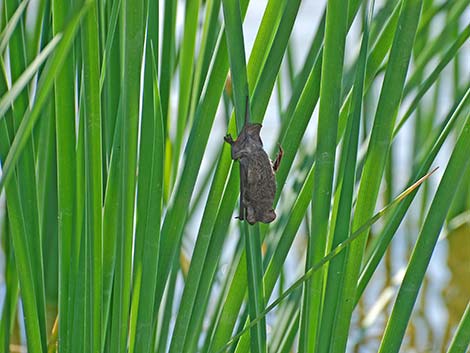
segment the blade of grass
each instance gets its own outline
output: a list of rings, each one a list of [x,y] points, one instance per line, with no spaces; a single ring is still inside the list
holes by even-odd
[[[273,292],[275,285],[277,282],[286,258],[291,248],[292,244],[306,212],[311,199],[311,191],[313,187],[314,173],[314,165],[311,166],[296,200],[288,217],[288,220],[281,234],[279,242],[267,266],[264,277],[265,300],[267,303]],[[237,353],[246,352],[248,351],[248,335],[243,335],[237,345]],[[225,341],[229,340],[227,337]]]
[[[292,89],[294,84],[295,75],[294,70],[294,57],[293,59],[294,51],[292,43],[293,42],[289,42],[286,52],[286,59],[287,79],[289,89]]]
[[[220,204],[227,207],[219,207],[216,213],[215,223],[210,231],[210,239],[202,267],[199,271],[201,271],[199,283],[195,297],[194,302],[200,305],[195,305],[192,310],[185,344],[183,350],[185,352],[196,352],[197,345],[208,303],[210,291],[214,281],[217,267],[221,254],[221,249],[227,236],[227,229],[233,215],[233,210],[238,199],[239,171],[237,165],[233,165],[232,170],[229,176]],[[220,163],[229,163],[228,167],[231,166],[229,146],[227,144],[222,153],[227,154],[228,158],[220,157]],[[217,184],[215,181],[212,195],[215,195]],[[246,279],[247,266],[243,266],[243,270]],[[200,234],[205,234],[201,232],[206,229],[201,224]],[[212,210],[208,207],[204,212],[209,212]],[[214,201],[218,201],[215,197],[211,197]],[[210,346],[206,351],[210,351]],[[222,168],[219,169],[223,172]]]
[[[401,1],[397,1],[395,6],[374,43],[368,56],[364,91],[366,97],[376,77],[381,71],[383,67],[381,66],[383,62],[390,50],[398,21],[401,8]],[[351,96],[352,91],[350,89],[349,93],[345,94],[346,97],[341,109],[340,113],[338,135],[338,143],[342,137],[343,137],[347,122],[347,118],[352,95]],[[380,20],[380,15],[377,20]]]
[[[78,125],[78,138],[76,150],[76,171],[75,180],[76,190],[75,211],[76,219],[74,232],[75,236],[72,240],[70,270],[69,291],[71,298],[68,308],[69,316],[68,325],[73,333],[70,338],[69,346],[71,353],[79,353],[84,350],[85,328],[85,276],[84,261],[85,253],[84,249],[85,243],[85,180],[85,139],[84,134],[85,126],[84,108],[81,103],[84,98],[83,79],[81,79],[81,86],[79,90],[80,94],[78,104],[79,110],[77,114],[79,118]]]
[[[470,149],[468,143],[470,139],[470,113],[466,118],[465,124],[453,150],[443,176],[436,192],[412,253],[405,275],[386,327],[380,347],[379,352],[398,352],[405,333],[406,328],[429,262],[455,193],[451,191],[458,187],[467,168],[470,164]]]
[[[58,261],[58,221],[57,168],[55,122],[54,99],[51,99],[44,113],[45,117],[40,122],[37,127],[37,139],[41,142],[35,149],[37,155],[36,159],[37,187],[40,225],[43,236],[42,241],[44,269],[44,280],[47,315],[46,327],[51,331],[55,326],[58,335],[58,321],[55,317],[56,326],[51,320],[52,317],[58,315],[58,278],[59,274]],[[47,334],[49,337],[53,336],[52,332]]]
[[[31,110],[26,111],[8,154],[3,165],[2,174],[0,181],[0,189],[1,191],[7,182],[20,155],[32,131],[32,129],[38,118],[42,108],[47,99],[56,76],[60,70],[66,58],[76,31],[81,19],[90,6],[91,2],[86,2],[80,10],[71,20],[63,33],[63,37],[56,51],[44,70],[38,85],[36,100],[34,105]]]
[[[247,272],[248,292],[248,304],[250,321],[255,319],[265,308],[264,297],[264,291],[262,279],[263,275],[260,233],[258,226],[251,228],[245,221],[244,226],[244,231]],[[250,331],[251,351],[260,353],[267,352],[266,341],[266,321],[261,319],[258,324],[252,327]]]
[[[22,17],[25,10],[28,4],[29,0],[24,0],[19,4],[14,13],[10,18],[8,22],[5,26],[0,34],[0,54],[3,54],[14,31],[19,22]]]
[[[194,320],[190,312],[198,310],[201,306],[201,301],[196,300],[196,294],[201,286],[201,282],[205,281],[206,276],[201,275],[204,262],[208,261],[214,257],[208,257],[208,248],[215,240],[211,241],[210,237],[215,221],[217,214],[213,211],[218,209],[226,182],[226,179],[232,165],[230,158],[229,146],[224,144],[215,169],[216,171],[212,181],[202,220],[197,236],[197,240],[184,290],[175,324],[174,332],[170,346],[170,352],[176,352],[180,351],[186,343],[186,336],[198,331],[195,328],[190,320]],[[187,347],[183,351],[188,352],[191,351]],[[195,302],[199,303],[199,305],[194,305]],[[202,252],[204,256],[199,255]],[[225,159],[222,154],[226,155]]]
[[[413,192],[404,202],[397,207],[394,211],[379,237],[380,241],[375,244],[368,259],[366,261],[361,273],[358,284],[355,302],[357,303],[364,290],[384,255],[386,250],[411,204],[417,192]],[[414,176],[410,179],[410,183],[417,179],[423,173],[430,168],[433,161],[436,157],[446,139],[453,130],[459,116],[463,110],[470,102],[470,86],[461,99],[453,106],[439,129],[440,133],[434,137],[433,141],[430,145],[420,157],[422,161]]]
[[[84,112],[86,121],[85,126],[85,172],[86,180],[85,184],[86,196],[86,215],[87,225],[86,229],[87,239],[87,265],[90,271],[89,275],[91,287],[86,288],[89,305],[92,311],[89,315],[90,322],[87,331],[91,333],[91,345],[87,350],[95,353],[99,353],[101,349],[102,313],[102,250],[102,204],[103,186],[102,177],[101,104],[99,83],[100,71],[98,15],[98,8],[95,2],[84,19],[81,34],[83,66]]]
[[[181,237],[186,215],[182,218],[182,212],[186,214],[186,209],[192,193],[202,157],[203,151],[205,147],[215,113],[216,101],[222,91],[225,76],[228,65],[223,63],[227,63],[226,51],[220,49],[208,82],[215,83],[210,85],[196,113],[196,117],[185,152],[186,157],[182,172],[183,177],[176,187],[173,198],[165,217],[162,228],[161,234],[161,246],[159,254],[159,272],[162,278],[157,285],[156,299],[157,305],[160,301],[169,271],[169,265],[176,252],[176,247]],[[225,47],[224,40],[220,42],[222,49]]]
[[[470,341],[470,301],[467,306],[459,324],[455,332],[449,347],[446,353],[465,353],[469,347]]]
[[[46,9],[51,9],[47,7],[48,2],[44,0],[39,0],[35,5],[36,7],[35,11],[30,11],[30,3],[26,11],[26,19],[27,21],[26,26],[27,30],[25,34],[26,38],[26,49],[28,57],[28,61],[31,61],[33,57],[37,55],[43,43],[44,38],[50,38],[50,34],[52,33],[52,21],[50,21],[49,13],[46,13]]]
[[[291,96],[287,107],[284,113],[283,112],[284,119],[283,123],[286,128],[281,129],[278,140],[281,141],[286,140],[285,135],[286,129],[288,125],[295,121],[293,116],[296,106],[301,98],[301,94],[305,91],[308,80],[311,76],[311,72],[318,59],[320,51],[322,50],[325,26],[326,12],[325,10],[318,26],[301,70],[295,78]],[[319,66],[317,66],[318,76],[320,72]],[[290,121],[288,117],[292,117]],[[315,81],[319,83],[319,80]]]
[[[173,261],[172,267],[168,282],[167,290],[163,299],[163,310],[158,339],[158,342],[156,342],[156,336],[152,341],[151,347],[157,347],[155,352],[162,352],[167,351],[167,346],[168,338],[170,330],[170,323],[172,319],[172,309],[174,304],[175,296],[175,285],[178,275],[180,267],[179,264],[179,258],[175,257]],[[158,332],[154,329],[155,334]]]
[[[352,212],[358,146],[363,94],[365,78],[365,72],[367,65],[367,58],[369,35],[369,25],[374,9],[375,1],[371,2],[370,9],[368,1],[363,5],[367,7],[368,14],[364,24],[363,34],[359,58],[357,64],[357,69],[356,76],[352,93],[352,101],[348,119],[348,125],[344,139],[340,162],[340,179],[337,186],[339,192],[337,202],[337,213],[332,216],[331,229],[334,227],[332,243],[333,248],[345,240],[350,231],[350,223]],[[324,339],[319,339],[316,348],[316,352],[328,352],[334,338],[332,334],[335,323],[342,319],[336,316],[340,285],[344,271],[344,266],[346,258],[344,252],[330,262],[328,269],[328,273],[319,334]]]
[[[212,353],[220,351],[232,334],[236,321],[237,321],[240,308],[245,298],[246,288],[240,291],[240,283],[247,283],[246,253],[243,252],[238,262],[235,273],[229,286],[228,294],[218,320],[211,342],[207,351]],[[250,329],[245,328],[243,332],[249,332]],[[239,295],[234,295],[233,293],[237,293]]]
[[[200,179],[201,181],[200,187],[199,189],[191,201],[190,210],[188,216],[188,220],[191,220],[195,215],[199,209],[203,206],[202,202],[207,195],[208,195],[208,191],[210,187],[210,183],[213,179],[214,175],[214,170],[207,170],[204,176]],[[223,145],[220,148],[220,149],[209,163],[209,165],[216,165],[218,162]]]
[[[58,348],[59,353],[67,352],[70,343],[69,310],[72,298],[69,292],[70,266],[72,243],[74,236],[74,222],[76,165],[75,142],[76,138],[75,117],[75,100],[73,87],[74,83],[74,68],[71,55],[69,55],[63,68],[57,76],[54,84],[55,104],[55,118],[57,165],[58,224],[59,261],[59,338],[60,344]],[[68,12],[65,1],[53,1],[53,30],[56,37],[65,27]]]
[[[42,241],[41,229],[39,223],[38,197],[36,185],[37,181],[37,176],[35,172],[35,152],[32,138],[25,145],[25,151],[19,159],[16,168],[16,172],[24,219],[27,220],[25,226],[27,237],[25,238],[31,259],[31,266],[36,270],[33,274],[32,278],[37,308],[39,328],[41,335],[41,349],[46,350],[46,326],[44,272]],[[19,23],[13,32],[8,44],[9,64],[8,70],[12,81],[17,81],[25,71],[29,62],[26,50],[25,23],[23,19],[20,19]],[[12,133],[16,133],[25,113],[28,109],[29,101],[28,90],[23,90],[16,100],[10,115],[13,129]],[[6,20],[15,14],[11,12],[20,5],[17,1],[7,0],[4,5]]]
[[[159,272],[162,277],[157,286],[156,296],[155,300],[157,304],[160,302],[169,272],[169,266],[176,253],[177,247],[181,238],[187,215],[187,211],[191,196],[194,189],[195,183],[214,118],[219,98],[222,93],[228,68],[228,62],[225,36],[221,35],[219,39],[218,47],[208,82],[207,89],[197,109],[194,123],[185,150],[185,161],[181,171],[182,178],[176,186],[167,212],[164,219],[161,232],[161,245],[159,255]],[[247,1],[243,5],[242,13],[246,12]]]
[[[103,217],[103,323],[102,342],[104,347],[106,343],[105,337],[109,340],[109,326],[110,307],[116,256],[116,247],[120,216],[118,211],[122,208],[120,195],[119,176],[122,169],[122,139],[121,135],[122,125],[122,104],[120,88],[122,83],[120,50],[122,45],[120,36],[114,33],[121,31],[122,23],[117,20],[121,9],[121,0],[117,0],[108,6],[107,13],[110,20],[107,33],[107,37],[103,55],[102,70],[100,78],[104,80],[104,91],[103,98],[105,103],[102,116],[103,130],[103,143],[105,151],[107,169],[103,167],[103,177],[106,181],[105,186]],[[102,73],[105,66],[108,72]],[[113,27],[115,21],[116,28]]]
[[[459,50],[467,41],[470,36],[470,25],[467,26],[460,34],[456,40],[448,50],[447,50],[438,64],[432,72],[424,81],[419,87],[418,92],[407,110],[397,125],[396,131],[398,131],[401,127],[409,118],[416,109],[421,99],[429,89],[436,81],[442,71],[451,60],[455,57]],[[409,82],[411,82],[411,78]]]
[[[27,233],[25,227],[26,223],[22,209],[19,187],[16,174],[9,184],[5,188],[5,193],[8,200],[7,208],[11,240],[14,252],[16,267],[17,268],[23,308],[23,314],[25,322],[26,340],[28,351],[35,353],[43,353],[37,302],[34,286],[32,265],[26,238]],[[0,159],[4,161],[4,157],[9,149],[9,137],[5,120],[0,121]],[[3,76],[1,80],[2,86],[6,87]],[[6,338],[5,342],[9,342]]]
[[[201,0],[191,0],[186,2],[185,11],[185,17],[183,35],[180,52],[179,68],[179,79],[178,110],[176,124],[176,136],[173,145],[173,150],[172,176],[173,183],[179,167],[180,155],[180,151],[185,130],[188,126],[187,125],[192,83],[194,68],[194,61],[195,47],[198,19],[200,4]]]
[[[236,126],[239,133],[244,125],[246,113],[250,114],[250,101],[245,97],[249,97],[249,92],[245,54],[242,24],[242,18],[239,0],[223,0],[223,9],[225,29],[227,44],[231,78],[232,82],[232,94],[236,119]]]
[[[137,203],[136,243],[140,235],[143,239],[141,260],[134,254],[134,267],[141,266],[142,276],[142,284],[138,310],[135,352],[149,352],[152,335],[151,331],[153,318],[155,290],[158,277],[157,269],[160,228],[161,224],[163,175],[164,147],[163,122],[158,87],[158,81],[153,47],[147,45],[146,52],[146,67],[147,75],[145,75],[142,125],[141,132],[139,167],[139,183]],[[149,67],[152,61],[153,67]],[[149,79],[153,77],[153,82]]]
[[[107,182],[108,178],[108,173],[111,168],[111,155],[113,147],[117,143],[115,137],[117,122],[120,116],[119,107],[121,106],[120,101],[121,71],[120,60],[120,36],[115,34],[120,32],[121,23],[117,20],[121,5],[121,0],[116,0],[107,6],[107,15],[111,26],[114,20],[116,28],[108,28],[106,41],[103,54],[102,65],[100,76],[100,81],[103,80],[104,93],[103,98],[104,102],[102,116],[103,128],[103,147],[104,155],[103,159],[106,163],[107,168],[103,168],[103,177]],[[107,73],[103,73],[104,68],[106,68]]]
[[[286,353],[291,352],[294,345],[294,341],[297,334],[300,320],[300,311],[301,291],[297,291],[297,298],[293,295],[289,303],[286,304],[280,311],[278,319],[274,327],[274,331],[272,335],[274,341],[276,338],[276,342],[270,343],[269,352]]]
[[[281,144],[284,150],[283,161],[276,175],[276,181],[278,186],[276,196],[276,200],[278,200],[285,185],[288,174],[292,166],[295,156],[300,145],[301,141],[319,98],[320,90],[320,84],[322,61],[323,50],[320,50],[315,62],[314,66],[311,71],[299,98],[298,103],[287,126],[284,129],[285,133],[282,136]],[[287,115],[285,119],[289,119]]]
[[[217,41],[217,36],[220,30],[219,16],[220,10],[221,0],[206,0],[206,10],[200,45],[198,49],[199,53],[195,67],[192,88],[190,105],[188,115],[190,123],[192,122],[196,108],[202,93],[204,82],[207,77],[207,73],[209,69],[209,65],[215,51],[214,49]]]
[[[259,68],[263,67],[265,62],[267,59],[269,52],[266,48],[272,47],[277,32],[274,29],[279,27],[281,19],[285,11],[290,11],[286,8],[288,1],[284,0],[274,0],[267,3],[252,50],[252,54],[250,56],[249,64],[247,67],[248,82],[252,85],[254,82],[258,82],[262,72]]]
[[[209,352],[209,348],[212,339],[212,335],[215,331],[215,327],[217,323],[219,314],[221,311],[224,300],[229,288],[229,286],[237,268],[236,266],[231,266],[229,271],[225,277],[221,286],[221,290],[219,295],[213,311],[211,315],[211,320],[209,326],[207,330],[207,334],[200,350],[202,352]],[[237,263],[238,258],[241,254],[235,250],[234,256],[232,258],[232,263]],[[236,248],[241,247],[241,237],[238,242]],[[244,266],[245,271],[247,266]],[[235,204],[236,200],[233,202]]]
[[[309,64],[314,66],[307,66],[307,60],[299,77],[287,109],[285,113],[285,122],[280,135],[280,142],[284,150],[284,154],[283,161],[276,175],[278,188],[275,200],[279,199],[280,193],[284,186],[291,167],[305,131],[319,98],[323,49],[322,45],[324,28],[324,23],[321,21],[313,42],[310,55],[317,55],[309,60]],[[343,135],[349,104],[349,100],[342,105],[339,122],[338,137]],[[348,27],[349,29],[360,4],[357,0],[350,1],[348,17]],[[387,44],[379,46],[383,51]],[[370,55],[369,61],[374,54],[373,50]],[[298,83],[300,91],[295,91]]]
[[[2,239],[2,249],[5,256],[5,280],[6,288],[0,322],[0,332],[2,333],[0,337],[0,347],[3,347],[4,351],[8,352],[10,348],[10,337],[15,322],[19,292],[18,277],[18,273],[16,269],[13,247],[8,220],[8,210],[4,215],[1,223]]]
[[[10,108],[26,86],[27,86],[30,81],[39,70],[42,64],[46,61],[56,48],[61,39],[62,35],[58,33],[48,44],[41,52],[41,53],[37,55],[33,61],[17,80],[15,82],[8,91],[4,94],[0,100],[0,120],[5,117],[5,114]]]
[[[109,23],[109,27],[107,33],[106,39],[105,48],[103,52],[103,56],[102,61],[100,73],[100,92],[102,92],[107,70],[108,70],[109,61],[111,57],[111,52],[114,40],[117,27],[118,18],[119,12],[121,8],[121,0],[116,0],[118,1],[113,1],[112,5],[110,18]]]
[[[429,29],[429,25],[430,23],[435,17],[438,13],[450,8],[459,2],[457,1],[459,0],[452,0],[439,4],[432,4],[432,6],[425,12],[423,14],[422,18],[419,23],[418,28],[417,36],[421,36],[423,31],[425,31]]]
[[[105,48],[103,54],[102,63],[100,73],[100,92],[102,91],[105,80],[111,54],[113,43],[115,38],[115,34],[117,26],[119,11],[120,13],[121,0],[112,1],[112,5],[109,23],[107,31],[107,35],[105,44]]]
[[[123,0],[121,8],[121,17],[123,25],[121,29],[121,41],[123,45],[121,49],[122,65],[121,96],[122,104],[121,163],[122,169],[119,173],[120,202],[119,219],[119,225],[117,237],[116,264],[115,271],[114,294],[112,312],[110,352],[123,353],[127,348],[128,328],[130,304],[130,295],[132,268],[132,246],[134,222],[134,209],[136,186],[137,158],[137,146],[140,110],[141,86],[140,82],[141,74],[141,65],[143,61],[144,33],[145,29],[144,2],[135,3],[129,0]]]
[[[21,290],[26,292],[22,292],[23,310],[23,315],[26,321],[25,325],[26,331],[26,342],[29,348],[34,349],[39,352],[41,348],[41,342],[35,294],[32,287],[31,260],[29,256],[24,237],[26,234],[24,227],[25,221],[21,205],[21,200],[18,192],[19,188],[16,175],[10,184],[6,186],[5,193],[7,200],[7,211],[12,251],[7,255],[6,272],[7,290],[2,315],[2,326],[5,330],[2,335],[3,345],[9,351],[9,346],[10,328],[13,320],[8,317],[14,312],[11,312],[9,316],[8,311],[12,311],[11,305],[17,301],[18,289],[16,289],[16,296],[12,292],[16,286],[8,286],[10,278],[9,274],[9,270],[11,266],[11,260],[15,259],[16,267],[23,270],[18,275]],[[6,121],[2,120],[0,123],[0,160],[3,161],[10,147],[10,141]],[[3,60],[0,60],[2,69],[2,75],[0,75],[0,91],[6,90],[6,84]]]
[[[78,239],[80,245],[75,248],[78,261],[76,268],[76,272],[71,274],[75,280],[72,284],[74,293],[73,300],[73,305],[70,306],[71,316],[73,320],[70,326],[73,333],[70,343],[71,352],[76,353],[85,351],[85,341],[86,309],[86,305],[85,301],[86,295],[87,276],[85,266],[85,243],[86,239],[85,234],[85,225],[82,226],[83,232]],[[78,171],[85,180],[84,170]],[[84,149],[82,152],[76,155],[84,158]],[[82,128],[82,140],[84,140],[84,132]],[[85,203],[83,199],[82,207],[84,207]],[[77,191],[81,190],[77,187]]]
[[[443,30],[431,42],[427,44],[422,52],[420,52],[415,61],[416,70],[413,72],[414,79],[419,80],[422,74],[425,67],[424,63],[430,62],[431,58],[445,48],[441,43],[448,43],[453,38],[449,38],[453,31],[452,26],[444,26]],[[454,3],[445,22],[452,23],[456,22],[464,11],[468,4],[465,0],[461,0],[458,2]],[[417,83],[412,81],[408,84],[411,88]]]
[[[306,271],[325,255],[328,223],[330,208],[330,197],[332,188],[339,112],[340,108],[340,101],[345,43],[347,31],[348,7],[340,0],[327,2],[325,33],[325,40],[322,63],[318,127],[317,131],[319,137],[317,141],[316,152],[317,157],[314,178],[312,201],[312,221],[311,232],[308,243],[306,265]],[[299,353],[313,352],[316,343],[321,317],[323,282],[324,272],[318,272],[310,282],[305,283],[300,323]]]
[[[393,42],[375,117],[366,159],[360,183],[352,230],[356,230],[358,225],[363,224],[373,214],[388,152],[391,141],[394,123],[402,96],[404,84],[421,10],[422,0],[405,0],[402,5],[399,19]],[[368,233],[364,233],[362,237],[348,250],[343,283],[340,298],[340,307],[337,315],[342,318],[336,327],[333,334],[336,339],[332,348],[333,352],[344,352],[346,345],[353,308],[358,276]]]
[[[17,168],[17,174],[24,215],[28,221],[26,225],[27,232],[33,236],[28,238],[33,264],[38,269],[37,276],[34,277],[36,294],[38,300],[41,329],[43,335],[45,335],[45,320],[44,285],[41,241],[42,237],[39,225],[38,198],[36,187],[36,179],[34,161],[34,149],[32,138],[25,146],[25,151],[19,160]],[[28,62],[25,44],[26,40],[25,35],[24,20],[21,18],[20,22],[13,32],[9,44],[9,65],[8,69],[12,81],[20,81],[24,73],[27,69]],[[27,90],[22,90],[17,97],[15,104],[10,113],[13,129],[11,132],[13,136],[21,123],[24,112],[28,109],[29,99]],[[18,4],[16,1],[10,0],[5,1],[5,14],[6,18],[15,14],[10,13]],[[20,84],[19,87],[24,86]]]
[[[119,211],[121,208],[121,199],[119,193],[119,175],[121,168],[122,156],[119,152],[121,148],[122,139],[121,135],[122,117],[121,109],[119,106],[114,136],[112,150],[104,200],[103,221],[103,307],[104,311],[103,318],[103,328],[109,328],[109,318],[111,310],[111,300],[116,260],[117,243],[119,226]],[[104,329],[103,336],[108,335]],[[103,338],[102,343],[106,342]]]
[[[167,130],[167,123],[169,115],[169,100],[173,70],[175,63],[175,36],[176,14],[178,2],[173,0],[165,0],[164,4],[163,33],[161,53],[160,80],[160,91],[165,133]]]
[[[310,118],[312,114],[299,115],[294,118],[293,115],[301,97],[307,89],[307,85],[312,85],[312,80],[318,84],[318,88],[314,88],[319,91],[319,87],[321,68],[321,62],[325,29],[326,13],[325,9],[320,20],[302,69],[297,76],[294,83],[293,91],[284,115],[284,120],[278,140],[287,142],[291,139],[286,137],[287,129],[291,129],[290,125],[304,117]],[[351,26],[362,0],[348,0],[348,31]],[[319,97],[312,99],[313,103],[312,113]],[[288,165],[291,163],[286,163],[285,156],[281,165]],[[276,180],[285,180],[278,175]],[[314,92],[311,97],[315,97]],[[296,132],[297,128],[292,130]],[[306,130],[303,127],[301,131]]]
[[[327,254],[317,263],[313,266],[297,280],[275,300],[256,318],[246,327],[240,332],[234,336],[219,349],[215,352],[218,353],[225,352],[233,343],[261,320],[276,307],[286,298],[313,276],[313,274],[334,258],[340,253],[352,244],[368,229],[392,209],[405,199],[428,178],[437,170],[437,168],[432,171],[421,178],[415,183],[406,189],[400,194],[389,204],[384,207],[369,219],[354,232],[342,243],[341,243]]]

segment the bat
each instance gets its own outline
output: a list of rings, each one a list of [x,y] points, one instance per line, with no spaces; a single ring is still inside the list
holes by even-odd
[[[260,135],[262,125],[258,123],[250,123],[250,119],[249,98],[247,96],[244,126],[235,141],[229,133],[223,139],[231,145],[231,156],[233,160],[238,160],[240,164],[240,207],[239,220],[245,220],[252,225],[258,222],[269,223],[275,220],[276,214],[273,208],[273,204],[276,191],[276,186],[275,173],[278,169],[284,152],[279,144],[279,151],[275,160],[271,161],[263,148],[263,144]]]

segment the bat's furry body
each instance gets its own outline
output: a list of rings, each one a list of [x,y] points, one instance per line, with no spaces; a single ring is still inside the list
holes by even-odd
[[[267,154],[264,150],[260,136],[261,124],[252,124],[248,122],[249,112],[247,101],[247,110],[245,124],[237,139],[234,141],[230,135],[225,136],[225,141],[231,145],[231,151],[232,159],[240,161],[240,212],[239,219],[242,220],[246,219],[251,225],[257,222],[270,223],[277,217],[272,206],[276,190],[275,172],[279,165],[282,155],[282,151],[281,147],[275,162],[271,162]]]

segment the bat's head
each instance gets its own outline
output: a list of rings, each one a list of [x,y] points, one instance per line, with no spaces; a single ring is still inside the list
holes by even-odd
[[[253,150],[263,146],[262,139],[261,141],[260,133],[262,125],[258,123],[250,124],[252,123],[247,123],[244,127],[240,134],[239,138],[247,148],[253,149]]]
[[[231,150],[232,155],[232,159],[238,159],[244,155],[250,154],[263,148],[262,141],[260,137],[261,124],[251,124],[249,123],[244,126],[236,140],[231,142],[227,140],[226,141],[230,143],[232,147]]]

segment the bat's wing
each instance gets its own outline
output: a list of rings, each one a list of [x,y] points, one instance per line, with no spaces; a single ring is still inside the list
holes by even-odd
[[[240,202],[239,217],[237,217],[241,220],[245,220],[246,216],[246,206],[244,202],[245,198],[245,193],[247,189],[247,184],[248,170],[247,165],[243,162],[245,161],[240,160],[239,169],[240,167]]]

